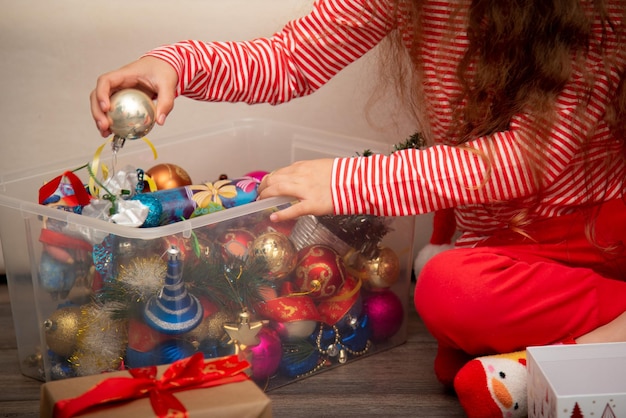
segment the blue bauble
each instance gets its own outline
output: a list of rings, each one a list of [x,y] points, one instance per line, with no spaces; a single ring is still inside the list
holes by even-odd
[[[200,342],[198,347],[198,351],[202,352],[205,358],[213,358],[220,357],[220,345],[218,341],[214,339],[210,338],[206,338]]]
[[[75,377],[76,373],[71,364],[65,359],[58,356],[51,352],[49,352],[50,370],[50,380],[60,380],[68,378]]]
[[[313,350],[303,358],[296,355],[291,355],[284,353],[279,366],[280,373],[291,378],[297,377],[305,374],[313,370],[318,364],[320,357],[319,351]]]
[[[158,363],[158,356],[155,351],[157,349],[146,352],[139,351],[131,348],[127,347],[126,351],[125,364],[128,368],[134,368],[145,367],[154,365]]]
[[[178,339],[166,341],[157,347],[159,354],[158,364],[168,364],[193,355],[196,351],[193,345],[189,341]]]
[[[368,318],[365,314],[359,321],[358,325],[355,329],[348,328],[342,332],[341,343],[353,351],[359,352],[365,349],[371,336],[371,331],[369,324]]]
[[[64,263],[57,260],[44,251],[41,256],[39,274],[41,287],[50,293],[68,293],[74,284],[76,279],[76,276],[73,264]]]
[[[180,339],[172,339],[164,342],[147,352],[142,352],[128,347],[126,350],[126,365],[130,368],[145,367],[155,365],[169,364],[173,362],[193,355],[196,351],[194,347],[190,342]]]

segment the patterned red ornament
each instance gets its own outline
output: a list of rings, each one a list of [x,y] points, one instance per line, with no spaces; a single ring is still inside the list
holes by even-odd
[[[302,248],[298,253],[298,262],[294,272],[295,276],[293,282],[295,287],[301,292],[306,293],[316,300],[322,300],[333,296],[340,291],[346,280],[347,273],[340,255],[333,248],[323,245],[315,244]]]
[[[222,253],[225,259],[227,260],[233,257],[244,259],[248,257],[252,244],[256,237],[249,231],[245,229],[229,229],[219,236],[216,241],[222,248]]]

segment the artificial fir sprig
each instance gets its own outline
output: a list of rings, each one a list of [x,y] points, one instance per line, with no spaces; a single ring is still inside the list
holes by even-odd
[[[193,287],[196,294],[202,294],[222,309],[232,312],[239,312],[244,307],[250,311],[254,311],[254,306],[262,300],[261,292],[265,287],[272,286],[272,282],[263,277],[268,268],[266,261],[260,257],[249,257],[245,259],[223,253],[217,244],[215,245],[207,256],[201,257],[197,263],[185,263],[184,273],[188,284]]]
[[[406,149],[422,149],[426,147],[426,142],[421,132],[416,132],[403,141],[394,145],[392,153],[395,152]],[[356,155],[359,156],[368,157],[373,155],[372,149],[365,149],[362,153],[356,152]]]
[[[412,134],[409,138],[402,142],[394,145],[394,152],[406,149],[422,149],[427,145],[423,136],[420,132],[415,132],[417,133]]]

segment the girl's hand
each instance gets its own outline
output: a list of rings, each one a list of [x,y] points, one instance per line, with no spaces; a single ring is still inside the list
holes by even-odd
[[[110,123],[106,114],[110,108],[110,96],[117,91],[126,88],[136,88],[144,91],[151,97],[157,97],[156,114],[156,122],[162,126],[166,117],[173,109],[178,79],[177,73],[171,65],[160,59],[152,57],[144,57],[117,70],[103,74],[98,78],[96,86],[90,95],[91,112],[97,127],[103,137],[111,136]]]
[[[333,206],[331,190],[331,179],[333,163],[333,159],[321,159],[317,160],[300,161],[284,168],[279,169],[264,177],[259,187],[259,198],[263,199],[278,196],[289,196],[297,198],[299,202],[287,208],[274,213],[269,217],[273,221],[281,221],[293,219],[308,214],[319,216],[333,214]]]

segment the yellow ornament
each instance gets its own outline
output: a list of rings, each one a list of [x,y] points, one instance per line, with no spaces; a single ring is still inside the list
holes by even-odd
[[[263,327],[263,322],[259,321],[251,322],[250,314],[244,310],[239,315],[239,319],[237,323],[228,323],[223,325],[224,329],[229,336],[231,340],[238,348],[242,348],[241,345],[246,346],[253,346],[258,345],[260,341],[258,335]]]

